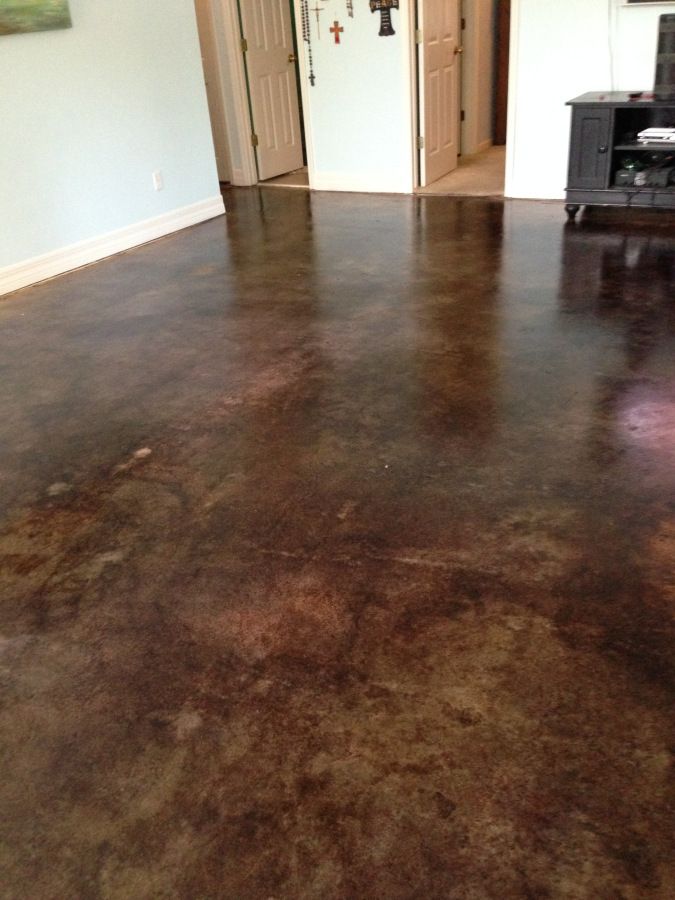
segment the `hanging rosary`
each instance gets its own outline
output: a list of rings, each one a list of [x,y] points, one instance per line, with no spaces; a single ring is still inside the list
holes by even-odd
[[[320,14],[326,8],[319,6],[319,0],[315,0],[315,6],[310,8],[310,0],[301,0],[301,21],[303,42],[307,44],[307,52],[309,80],[311,86],[315,86],[316,81],[313,64],[310,21],[310,12],[315,14],[317,23],[317,33],[319,40],[321,35],[320,20]],[[379,36],[385,37],[396,35],[391,20],[391,9],[399,9],[399,0],[369,0],[371,13],[380,12],[380,23]],[[340,35],[344,32],[344,28],[339,25],[339,21],[335,20],[329,30],[333,36],[335,45],[341,44]],[[353,0],[346,0],[346,10],[349,18],[354,18]]]
[[[399,9],[399,0],[370,0],[370,6],[371,12],[380,11],[380,25],[379,36],[391,36],[395,34],[391,21],[390,9],[394,8]]]
[[[311,87],[315,85],[315,77],[313,67],[313,60],[311,42],[309,11],[309,0],[301,0],[301,21],[303,41],[307,44],[309,79]]]

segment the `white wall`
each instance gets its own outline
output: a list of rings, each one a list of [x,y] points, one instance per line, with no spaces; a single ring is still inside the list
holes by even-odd
[[[389,37],[378,37],[380,13],[371,14],[366,0],[354,0],[354,18],[347,18],[344,1],[336,6],[326,6],[320,17],[322,36],[318,39],[315,15],[310,15],[316,84],[312,88],[307,81],[307,46],[299,35],[299,49],[304,56],[301,67],[304,112],[311,136],[308,146],[311,185],[314,189],[356,191],[411,192],[413,188],[413,130],[412,121],[410,0],[400,0],[400,10],[392,10],[392,21],[396,34]],[[328,29],[336,18],[344,28],[339,46]],[[296,22],[301,22],[299,4],[296,0]]]
[[[510,197],[556,199],[564,197],[568,154],[570,113],[564,102],[588,91],[615,90],[647,90],[653,88],[658,15],[675,11],[675,4],[626,5],[614,0],[513,0],[506,195]]]
[[[163,228],[174,231],[169,219],[179,228],[179,211],[192,210],[192,219],[216,214],[220,199],[192,0],[71,0],[73,29],[0,37],[0,294],[3,290],[2,276],[9,268],[73,245],[96,241],[102,236],[124,230],[128,244],[135,224],[162,218]],[[155,192],[151,177],[154,170],[163,170],[165,190]],[[146,227],[142,234],[154,237],[157,232]]]
[[[675,2],[668,4],[646,5],[638,9],[635,4],[628,6],[624,4],[619,6],[614,24],[614,37],[617,61],[615,81],[615,89],[620,90],[652,89],[654,84],[656,47],[659,15],[666,13],[675,13]]]
[[[487,148],[492,142],[493,134],[495,13],[494,0],[465,0],[463,9],[466,25],[462,41],[464,49],[462,68],[462,106],[465,111],[465,120],[462,125],[462,135],[461,152],[465,154],[475,153]]]

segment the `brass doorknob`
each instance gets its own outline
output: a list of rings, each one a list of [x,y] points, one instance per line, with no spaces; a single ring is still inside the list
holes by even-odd
[[[463,47],[458,47],[456,46],[454,50],[454,55],[459,55],[463,53]]]
[[[288,56],[288,62],[291,63],[295,63],[297,58],[295,54],[291,52]]]

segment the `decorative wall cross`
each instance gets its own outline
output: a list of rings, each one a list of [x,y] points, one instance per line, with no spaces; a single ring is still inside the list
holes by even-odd
[[[318,37],[320,40],[320,34],[321,34],[319,17],[321,12],[326,8],[324,7],[320,7],[317,2],[315,7],[311,8],[311,12],[315,13],[317,24],[317,31]]]
[[[392,25],[391,18],[391,14],[390,9],[399,9],[399,0],[369,0],[371,12],[380,11],[380,25],[379,36],[393,36],[395,32]]]
[[[344,27],[340,26],[338,20],[335,20],[332,27],[328,30],[334,34],[335,44],[340,44],[340,34],[344,31]]]

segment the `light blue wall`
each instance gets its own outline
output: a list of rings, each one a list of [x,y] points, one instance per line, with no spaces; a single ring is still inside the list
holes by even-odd
[[[70,0],[73,29],[0,37],[0,268],[217,196],[219,192],[192,0]],[[151,172],[160,169],[164,173],[165,190],[154,192]]]
[[[319,38],[315,14],[310,12],[310,26],[316,83],[314,87],[304,85],[305,114],[311,125],[314,174],[313,186],[319,189],[409,192],[413,189],[413,130],[411,76],[410,0],[400,0],[400,9],[392,10],[391,16],[396,35],[379,38],[380,14],[371,14],[367,0],[353,0],[354,18],[348,17],[344,0],[334,4],[318,4],[325,9],[320,15],[321,36]],[[336,18],[344,29],[338,46],[329,30]],[[307,46],[299,37],[299,45],[307,60]],[[299,4],[296,0],[296,20],[301,23]]]

